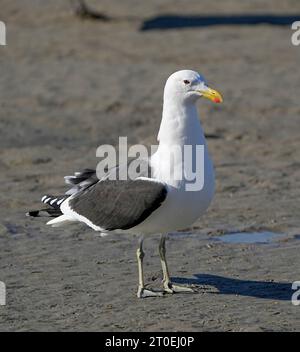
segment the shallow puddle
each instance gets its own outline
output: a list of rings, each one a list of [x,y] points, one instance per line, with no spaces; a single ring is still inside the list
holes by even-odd
[[[254,243],[269,243],[274,242],[284,236],[285,235],[281,234],[265,231],[261,231],[263,232],[244,232],[230,233],[214,238],[218,241],[221,241],[227,243],[245,243],[249,244]]]

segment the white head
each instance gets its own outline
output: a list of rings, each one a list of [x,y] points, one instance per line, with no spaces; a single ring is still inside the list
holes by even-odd
[[[191,70],[182,70],[174,73],[169,77],[166,83],[164,91],[164,100],[174,99],[179,100],[184,103],[195,103],[198,98],[203,97],[207,98],[211,100],[216,103],[221,103],[223,99],[220,93],[208,87],[206,82],[203,76],[196,72]]]

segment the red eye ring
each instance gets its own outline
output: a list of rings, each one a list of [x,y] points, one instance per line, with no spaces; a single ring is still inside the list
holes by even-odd
[[[186,84],[190,84],[190,82],[191,81],[187,80],[182,81]]]

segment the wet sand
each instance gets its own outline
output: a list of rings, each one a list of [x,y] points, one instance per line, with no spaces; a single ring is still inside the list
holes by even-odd
[[[300,243],[299,198],[300,194],[299,83],[300,47],[293,47],[290,40],[292,32],[288,26],[274,26],[266,24],[242,26],[229,25],[176,29],[140,31],[143,21],[165,14],[198,15],[251,14],[300,14],[299,1],[254,1],[247,5],[235,0],[214,3],[203,1],[178,2],[174,0],[145,2],[135,1],[101,1],[101,7],[94,1],[89,2],[113,18],[109,22],[83,21],[73,16],[67,1],[46,2],[29,0],[16,3],[2,0],[0,19],[7,24],[7,47],[0,47],[0,188],[0,280],[7,285],[7,306],[0,306],[0,331],[74,331],[81,330],[106,331],[300,331],[299,307],[291,304],[291,283],[300,279],[299,251]],[[78,225],[58,229],[46,227],[43,219],[29,219],[24,216],[26,211],[40,206],[39,200],[43,194],[65,192],[63,176],[86,167],[96,167],[95,149],[103,143],[118,144],[118,136],[128,136],[128,143],[155,144],[161,116],[163,84],[172,71],[189,68],[202,72],[211,86],[222,92],[225,99],[224,104],[216,106],[207,101],[199,101],[201,120],[208,138],[208,146],[214,161],[217,181],[216,195],[209,211],[190,228],[169,236],[167,246],[170,269],[174,281],[196,285],[198,293],[169,295],[161,299],[138,300],[135,295],[137,287],[137,269],[135,261],[136,237],[128,235],[116,235],[102,238],[86,227]],[[240,244],[215,241],[223,233],[269,231],[284,234],[279,240],[265,244]],[[145,242],[147,282],[159,287],[161,275],[157,249],[159,236],[150,236]]]

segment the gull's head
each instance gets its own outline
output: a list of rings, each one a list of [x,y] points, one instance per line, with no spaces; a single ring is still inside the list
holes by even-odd
[[[223,100],[221,94],[207,85],[205,78],[198,73],[194,71],[190,70],[182,70],[174,73],[169,77],[167,81],[165,86],[164,95],[165,99],[177,99],[185,103],[195,103],[199,97],[203,97],[208,99],[216,103],[221,103]]]

